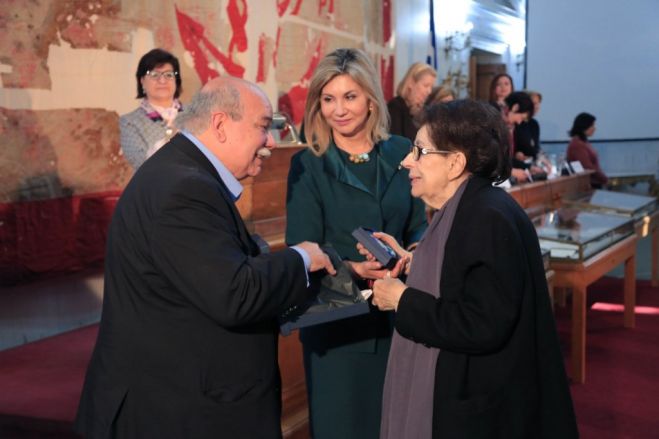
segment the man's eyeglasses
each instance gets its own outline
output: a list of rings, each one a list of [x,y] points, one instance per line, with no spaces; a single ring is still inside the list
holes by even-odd
[[[416,144],[413,144],[410,149],[410,153],[411,153],[414,160],[417,161],[420,159],[421,155],[432,154],[451,154],[457,151],[438,150],[434,150],[429,148],[425,148],[420,146]]]
[[[159,72],[157,71],[150,71],[150,70],[146,72],[146,76],[148,76],[154,80],[157,81],[163,78],[168,81],[174,79],[178,74],[178,72],[172,71]]]

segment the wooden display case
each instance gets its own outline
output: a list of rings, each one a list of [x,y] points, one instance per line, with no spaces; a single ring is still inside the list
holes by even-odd
[[[603,214],[567,208],[563,208],[534,217],[532,220],[537,232],[541,247],[550,250],[551,259],[569,262],[582,262],[615,243],[634,233],[633,221],[629,218]]]
[[[603,213],[618,215],[633,219],[637,237],[643,238],[651,235],[652,240],[651,261],[651,278],[652,286],[659,286],[659,203],[657,198],[625,193],[601,190],[597,190],[590,193],[568,196],[562,203],[567,206]]]

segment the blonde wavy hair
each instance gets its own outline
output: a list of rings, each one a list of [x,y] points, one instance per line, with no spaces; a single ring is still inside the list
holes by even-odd
[[[437,76],[437,71],[431,66],[427,64],[419,62],[415,62],[410,66],[402,80],[399,83],[396,90],[396,94],[404,99],[409,105],[409,94],[410,94],[412,85],[420,80],[424,76],[428,74],[436,78]]]
[[[323,155],[328,149],[331,139],[331,129],[321,113],[321,96],[323,88],[333,79],[340,75],[349,75],[364,91],[371,106],[365,126],[368,142],[373,143],[388,139],[389,117],[384,97],[377,72],[368,55],[363,50],[352,48],[340,48],[323,57],[312,76],[307,96],[305,109],[304,130],[310,149],[318,156]]]

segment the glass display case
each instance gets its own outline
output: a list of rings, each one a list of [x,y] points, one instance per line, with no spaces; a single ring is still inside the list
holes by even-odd
[[[657,199],[653,197],[617,192],[602,190],[596,190],[588,194],[582,194],[562,200],[564,205],[570,207],[584,209],[597,212],[614,214],[627,216],[637,220],[657,209]]]
[[[621,216],[605,214],[568,208],[562,208],[535,217],[532,221],[536,229],[539,239],[541,248],[548,249],[552,260],[581,262],[613,244],[634,233],[634,224],[632,218]]]

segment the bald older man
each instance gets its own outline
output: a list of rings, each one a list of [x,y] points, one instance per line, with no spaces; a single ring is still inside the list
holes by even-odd
[[[104,302],[99,335],[87,373],[75,427],[88,438],[251,438],[280,438],[280,379],[277,361],[277,314],[308,299],[306,272],[324,269],[335,272],[329,260],[316,244],[306,242],[276,253],[262,255],[249,234],[234,204],[243,189],[239,180],[259,174],[263,159],[275,145],[269,130],[273,110],[265,94],[252,83],[233,78],[218,78],[206,84],[176,121],[181,132],[141,166],[124,191],[110,226],[106,261]]]

